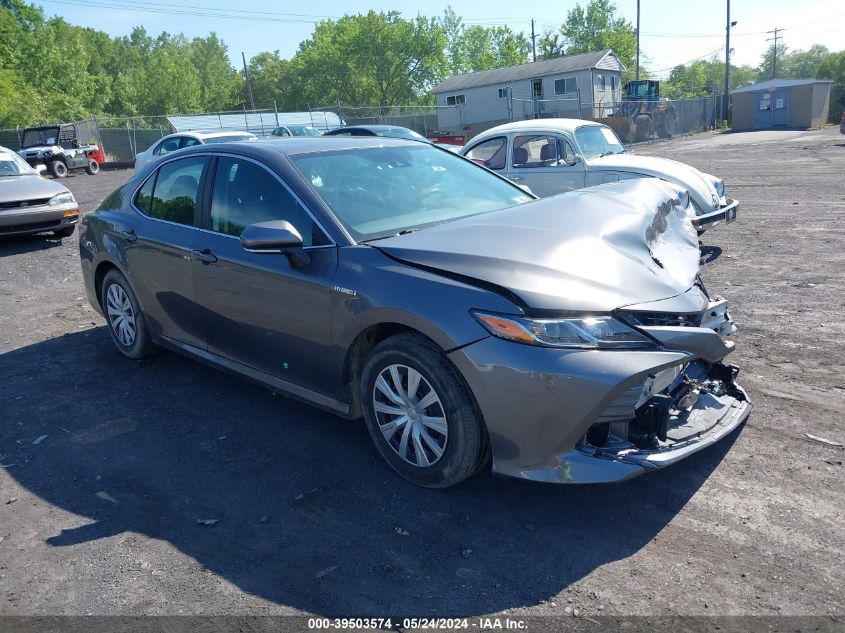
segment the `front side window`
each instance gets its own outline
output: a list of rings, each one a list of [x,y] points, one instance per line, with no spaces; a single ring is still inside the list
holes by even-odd
[[[475,146],[466,153],[466,157],[476,163],[493,170],[505,169],[507,150],[507,141],[506,137],[496,137],[482,142]]]
[[[287,137],[291,136],[291,135],[287,128],[283,127],[280,127],[275,129],[272,133],[274,135],[280,137]]]
[[[265,221],[285,220],[291,223],[303,237],[303,246],[319,246],[331,243],[306,210],[286,188],[266,169],[248,160],[229,157],[220,157],[217,164],[211,206],[211,227],[214,231],[238,237],[248,225]]]
[[[149,212],[151,217],[158,219],[186,225],[194,225],[195,213],[203,171],[206,165],[207,159],[203,157],[192,157],[168,163],[159,168],[155,181]]]
[[[175,151],[179,148],[182,137],[173,137],[167,139],[160,143],[156,149],[155,148],[154,154],[160,156]]]
[[[560,156],[557,139],[553,136],[539,135],[527,135],[514,137],[512,157],[514,168],[531,168],[557,166]]]
[[[421,143],[417,145],[374,147],[309,153],[291,157],[297,168],[355,240],[366,241],[446,223],[470,216],[511,207],[528,201],[533,198],[513,184],[448,152]]]

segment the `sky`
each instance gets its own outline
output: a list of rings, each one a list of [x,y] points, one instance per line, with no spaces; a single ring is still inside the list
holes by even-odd
[[[505,0],[466,1],[458,0],[428,0],[422,10],[420,1],[402,0],[332,0],[312,3],[288,3],[276,0],[252,0],[236,3],[229,0],[38,0],[47,16],[59,15],[72,24],[94,28],[115,36],[128,34],[134,26],[143,25],[152,36],[164,31],[194,37],[216,32],[228,45],[233,65],[241,65],[241,51],[249,58],[259,52],[276,51],[287,59],[295,53],[300,42],[307,39],[318,20],[371,10],[398,10],[406,17],[440,15],[448,5],[470,25],[506,25],[530,35],[533,17],[537,33],[557,28],[577,1]],[[738,21],[731,34],[732,60],[734,64],[757,66],[769,45],[770,31],[775,28],[783,29],[783,41],[791,50],[807,48],[816,42],[834,50],[845,48],[845,5],[828,0],[734,0],[731,4],[731,20]],[[673,66],[716,54],[724,60],[726,0],[641,0],[641,63],[659,77],[666,77]],[[636,0],[616,0],[617,14],[636,24]]]

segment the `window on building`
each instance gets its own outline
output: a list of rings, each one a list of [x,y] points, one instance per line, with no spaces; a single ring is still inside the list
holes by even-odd
[[[503,98],[507,98],[508,94],[508,89],[506,88],[499,88],[498,91],[498,98],[501,99]]]
[[[601,90],[605,90],[606,88],[606,80],[605,75],[600,74],[596,74],[596,85],[597,89]]]
[[[543,98],[543,84],[542,79],[538,78],[532,80],[532,88],[533,94],[535,98]]]
[[[617,89],[618,85],[618,78],[614,75],[612,76],[611,77],[611,90],[615,91]]]
[[[577,92],[577,82],[576,77],[568,77],[561,79],[555,80],[554,85],[555,95],[572,94]]]
[[[447,96],[446,103],[451,106],[456,105],[460,105],[465,104],[465,95],[461,94],[456,95]]]

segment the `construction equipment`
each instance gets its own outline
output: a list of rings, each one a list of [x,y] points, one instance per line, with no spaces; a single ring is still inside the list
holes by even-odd
[[[670,138],[675,134],[677,115],[673,105],[668,99],[661,99],[659,95],[659,81],[651,80],[628,81],[625,85],[625,95],[619,108],[609,116],[597,120],[612,128],[625,143],[648,140],[654,133],[663,138]]]

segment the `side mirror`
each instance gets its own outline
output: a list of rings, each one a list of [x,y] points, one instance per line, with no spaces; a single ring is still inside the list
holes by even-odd
[[[241,243],[246,250],[257,253],[282,253],[288,258],[292,266],[296,268],[302,267],[310,263],[310,258],[303,248],[303,241],[302,237],[295,227],[289,222],[284,220],[276,220],[252,224],[246,227],[240,237]]]
[[[581,156],[577,155],[573,155],[566,160],[566,164],[570,166],[574,166],[582,162],[582,160]]]

